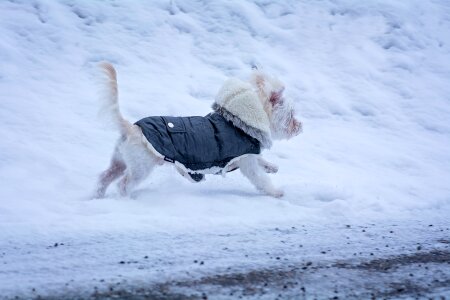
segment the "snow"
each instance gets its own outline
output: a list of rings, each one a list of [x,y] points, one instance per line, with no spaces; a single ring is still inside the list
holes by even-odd
[[[245,232],[280,226],[379,223],[439,220],[447,225],[450,212],[450,59],[450,6],[447,1],[288,1],[110,1],[11,1],[0,1],[0,180],[0,249],[11,249],[9,245],[41,245],[57,239],[106,240],[110,236],[146,232],[156,238],[163,233],[173,237],[189,234],[198,238],[224,230],[236,231],[245,236]],[[106,167],[118,134],[103,124],[97,114],[99,108],[96,65],[103,60],[112,62],[118,71],[121,110],[128,120],[134,121],[150,115],[204,115],[209,112],[214,96],[226,78],[232,76],[245,78],[254,64],[279,77],[286,85],[286,94],[294,100],[298,114],[304,125],[304,133],[292,140],[278,142],[263,156],[280,167],[279,173],[270,177],[286,191],[281,200],[262,195],[236,171],[224,177],[209,175],[204,183],[192,184],[180,176],[169,166],[159,168],[128,198],[120,198],[115,188],[110,189],[105,200],[90,200],[97,176]],[[24,271],[17,273],[0,270],[0,291],[6,291],[5,277],[15,280],[31,276]],[[32,260],[16,264],[27,270]],[[116,250],[107,248],[101,249],[111,256]],[[171,246],[168,240],[164,245],[166,252]]]

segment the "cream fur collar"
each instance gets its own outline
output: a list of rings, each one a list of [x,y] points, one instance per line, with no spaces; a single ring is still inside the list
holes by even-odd
[[[250,84],[235,78],[227,80],[217,94],[212,108],[235,126],[239,128],[260,142],[263,148],[270,148],[272,143],[270,129],[270,122],[262,104],[253,88]]]

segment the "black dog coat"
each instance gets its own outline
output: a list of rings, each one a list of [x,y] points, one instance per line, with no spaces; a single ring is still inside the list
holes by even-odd
[[[247,154],[259,154],[261,150],[260,142],[256,139],[250,136],[217,113],[212,113],[204,117],[197,116],[191,117],[181,117],[157,116],[144,118],[134,123],[141,128],[144,135],[148,141],[158,153],[162,155],[166,161],[179,163],[186,167],[192,173],[220,173],[223,168],[234,158]],[[194,180],[199,181],[194,176],[190,175]]]

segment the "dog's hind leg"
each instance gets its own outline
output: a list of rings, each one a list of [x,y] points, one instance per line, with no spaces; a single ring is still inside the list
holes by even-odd
[[[118,182],[119,191],[122,196],[127,196],[132,190],[135,187],[147,177],[156,166],[161,164],[161,158],[159,158],[148,150],[138,139],[141,136],[137,135],[132,137],[122,145],[120,150],[122,154],[127,167],[123,178]]]
[[[123,175],[126,168],[126,165],[116,147],[113,155],[109,168],[102,173],[99,177],[97,188],[95,193],[94,198],[103,198],[108,187],[112,182],[118,178]]]
[[[258,157],[254,155],[250,155],[243,158],[238,161],[239,167],[243,175],[249,179],[252,184],[254,184],[257,189],[262,191],[269,195],[273,196],[278,198],[283,196],[283,191],[280,190],[274,187],[269,177],[265,172],[263,168],[258,161]]]
[[[156,164],[147,163],[141,165],[138,167],[135,166],[127,168],[127,170],[123,178],[119,181],[118,185],[121,196],[128,196],[131,191],[135,187],[147,177],[155,166]]]
[[[127,171],[124,177],[119,181],[118,185],[120,194],[124,197],[129,195],[130,191],[141,182],[145,179],[149,172],[144,173],[139,171],[127,172],[129,171]]]

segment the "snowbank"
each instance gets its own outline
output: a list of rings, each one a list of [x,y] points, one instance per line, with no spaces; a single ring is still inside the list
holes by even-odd
[[[136,228],[154,230],[213,230],[218,227],[250,227],[286,223],[354,222],[412,218],[440,218],[450,215],[450,95],[450,7],[446,1],[381,1],[365,3],[350,1],[254,1],[191,1],[135,1],[105,2],[79,1],[0,1],[0,139],[0,237],[4,239],[38,233],[126,230]],[[121,110],[128,119],[135,120],[151,115],[203,115],[209,112],[213,97],[227,76],[246,76],[253,63],[277,75],[287,84],[286,94],[295,100],[299,117],[304,123],[304,134],[290,141],[279,142],[263,156],[280,166],[280,172],[272,177],[286,191],[282,201],[261,195],[237,171],[225,177],[209,176],[205,183],[191,184],[167,166],[157,170],[130,198],[122,199],[113,188],[105,200],[89,200],[98,174],[107,166],[117,134],[102,125],[97,116],[96,63],[110,60],[118,69]]]

